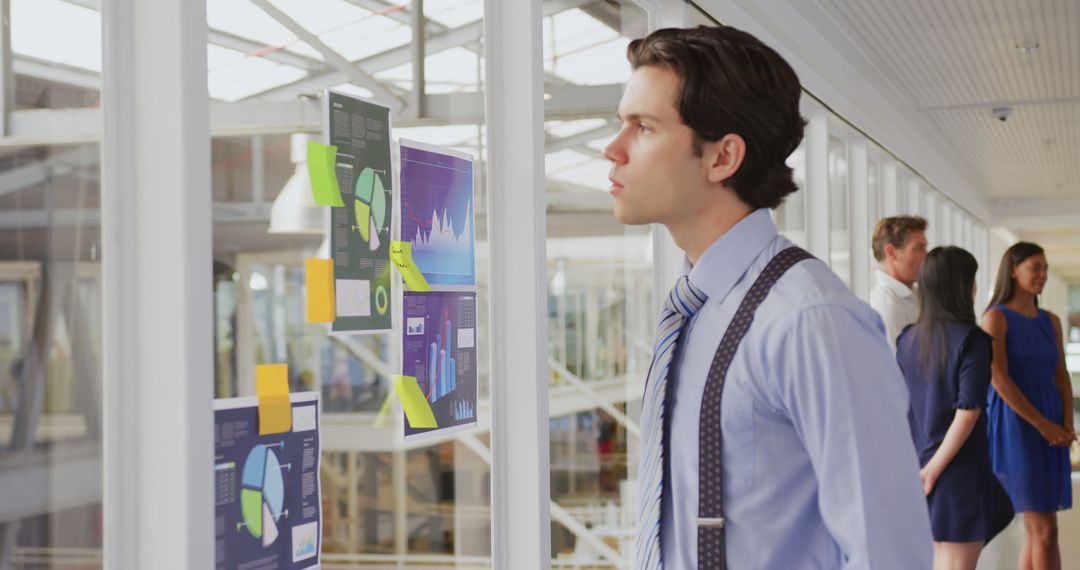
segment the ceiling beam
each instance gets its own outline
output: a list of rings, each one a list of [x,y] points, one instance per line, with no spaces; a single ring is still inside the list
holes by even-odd
[[[101,84],[99,73],[87,69],[44,60],[28,56],[15,54],[13,58],[13,71],[17,74],[57,83],[95,90],[100,90]]]
[[[340,69],[330,69],[320,73],[312,74],[295,82],[269,89],[245,98],[249,100],[278,100],[295,99],[296,97],[316,94],[329,87],[351,81],[350,77]],[[460,47],[473,43],[478,43],[482,35],[483,27],[482,22],[473,22],[454,29],[431,35],[426,42],[428,55],[456,47]],[[394,68],[412,62],[412,45],[404,45],[362,59],[352,65],[370,76],[382,71]]]
[[[300,96],[310,96],[318,93],[325,88],[350,81],[349,77],[339,70],[331,69],[320,73],[316,73],[292,83],[276,87],[248,96],[246,100],[274,100],[293,99]],[[483,21],[479,20],[429,35],[426,41],[426,51],[429,56],[455,47],[470,47],[478,49],[483,32]],[[411,46],[405,45],[370,56],[353,63],[366,73],[373,76],[379,72],[412,62]],[[589,4],[595,0],[554,0],[543,3],[544,16],[549,16],[567,10]]]
[[[596,150],[586,146],[589,142],[606,137],[617,132],[619,128],[619,123],[614,120],[609,120],[605,125],[580,133],[560,138],[550,137],[546,143],[545,148],[545,153],[551,153],[569,149],[586,152],[591,156],[596,156],[599,154]]]
[[[1037,228],[1071,227],[1080,227],[1080,198],[1024,198],[1022,199],[1001,199],[988,201],[988,205],[992,218],[993,225],[1007,227],[1014,230]]]
[[[327,66],[319,60],[306,56],[288,51],[279,46],[271,46],[221,30],[213,28],[208,28],[208,42],[217,46],[235,50],[251,56],[257,56],[262,58],[314,72],[325,70]],[[100,11],[101,0],[62,0],[68,3],[96,11]]]
[[[0,173],[0,196],[16,192],[42,184],[54,178],[67,175],[86,167],[100,164],[100,153],[97,146],[83,146],[72,150],[54,155],[47,159],[15,167]]]
[[[299,132],[320,132],[323,124],[322,109],[318,98],[305,98],[285,101],[210,102],[211,136],[248,136],[258,134],[289,134]],[[0,139],[0,147],[71,144],[99,141],[101,133],[101,111],[98,107],[72,109],[34,109],[11,112],[11,133]],[[578,86],[574,85],[548,86],[547,91],[552,97],[545,102],[545,120],[570,120],[602,117],[606,119],[612,116],[621,96],[622,85]],[[420,119],[395,116],[394,127],[433,126],[456,124],[480,124],[485,110],[483,93],[467,93],[431,94],[427,95],[427,116]]]
[[[272,46],[227,32],[211,28],[208,32],[208,42],[213,45],[241,52],[249,56],[258,57],[286,65],[299,68],[312,73],[321,73],[329,67],[320,60],[304,55],[289,51],[280,46]]]
[[[353,84],[368,89],[379,99],[390,106],[395,112],[400,110],[406,105],[398,96],[368,73],[348,60],[331,48],[314,33],[308,30],[268,0],[249,0],[254,4],[259,7],[272,18],[288,29],[300,39],[319,52],[330,66],[345,74]]]

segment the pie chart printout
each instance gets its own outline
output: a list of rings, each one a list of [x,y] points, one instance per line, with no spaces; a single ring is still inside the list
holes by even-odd
[[[243,471],[241,497],[242,516],[248,532],[255,538],[262,540],[263,546],[270,546],[279,536],[277,521],[281,518],[284,499],[284,483],[281,466],[275,453],[269,448],[263,445],[256,445],[248,455]]]
[[[215,532],[215,570],[301,570],[321,567],[322,510],[320,480],[321,440],[319,424],[318,392],[290,393],[291,428],[285,432],[259,435],[259,400],[255,397],[214,399],[214,464],[215,508],[212,524]]]
[[[329,254],[333,261],[335,300],[335,314],[331,330],[336,333],[357,333],[388,332],[392,330],[394,305],[391,301],[391,279],[390,244],[393,235],[395,190],[396,183],[391,155],[390,108],[331,89],[326,91],[326,115],[324,119],[328,143],[337,148],[334,170],[345,207],[329,207]]]

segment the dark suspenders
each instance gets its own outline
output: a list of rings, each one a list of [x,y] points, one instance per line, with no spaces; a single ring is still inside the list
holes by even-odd
[[[724,570],[726,566],[723,503],[722,441],[721,432],[721,400],[727,371],[740,342],[752,323],[756,310],[779,278],[793,265],[813,256],[801,248],[791,247],[780,252],[772,259],[747,292],[722,338],[710,368],[701,404],[699,451],[699,505],[697,522],[698,552],[698,566],[700,570]]]

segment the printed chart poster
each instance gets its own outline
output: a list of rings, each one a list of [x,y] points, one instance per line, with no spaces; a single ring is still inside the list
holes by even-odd
[[[438,428],[414,428],[405,420],[405,436],[476,424],[477,384],[476,320],[476,294],[471,292],[405,292],[403,298],[405,325],[403,329],[403,375],[415,377],[420,388],[430,403]]]
[[[336,313],[332,331],[337,332],[364,332],[387,331],[392,327],[390,245],[393,208],[389,108],[330,90],[327,94],[329,143],[338,147],[335,169],[345,208],[331,208],[330,247],[334,266]]]
[[[473,201],[473,161],[469,155],[402,140],[401,145],[401,189],[400,200],[401,240],[410,242],[413,259],[430,285],[457,285],[474,286],[476,282]]]
[[[215,400],[215,542],[217,570],[281,570],[318,567],[320,563],[321,541],[321,504],[319,470],[320,455],[319,406],[317,392],[291,394],[292,430],[286,433],[258,436],[258,399],[253,397]]]

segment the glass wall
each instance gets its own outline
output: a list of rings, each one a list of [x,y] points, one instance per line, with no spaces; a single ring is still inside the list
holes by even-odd
[[[483,2],[479,0],[429,0],[380,9],[373,3],[326,2],[316,11],[304,2],[275,2],[283,16],[260,10],[256,4],[232,0],[207,2],[210,33],[209,97],[239,111],[276,102],[283,110],[298,99],[309,102],[299,127],[213,138],[213,155],[216,393],[220,397],[253,394],[254,366],[266,363],[288,363],[290,391],[319,391],[324,408],[322,453],[323,567],[411,567],[419,562],[439,568],[486,568],[491,566],[490,457],[487,242],[483,91]],[[402,412],[389,387],[400,358],[396,334],[330,336],[324,325],[305,323],[304,258],[327,257],[326,228],[322,210],[289,218],[275,215],[275,208],[309,213],[314,204],[295,200],[294,184],[308,194],[305,148],[308,140],[319,140],[322,122],[319,100],[327,87],[401,107],[392,117],[392,138],[443,146],[471,154],[475,159],[475,232],[477,243],[477,353],[480,397],[477,430],[418,441],[402,439]],[[349,77],[329,63],[332,52],[362,71]],[[423,64],[417,68],[418,46],[424,46]],[[390,400],[392,410],[380,418],[380,409]]]
[[[788,157],[786,164],[793,169],[793,178],[800,190],[786,197],[784,201],[775,211],[775,220],[778,230],[795,244],[803,248],[807,247],[806,171],[805,152],[805,141]]]
[[[828,157],[829,222],[830,246],[829,264],[845,284],[851,286],[851,234],[849,230],[849,174],[847,146],[844,140],[832,135],[829,139]]]
[[[75,564],[84,569],[102,566],[102,342],[100,268],[100,146],[95,142],[73,144],[60,122],[31,132],[16,129],[10,116],[5,117],[6,136],[46,142],[34,145],[4,144],[0,150],[0,568],[53,568]],[[12,68],[1,70],[9,88],[0,93],[0,112],[26,116],[64,108],[73,119],[95,113],[100,104],[101,20],[97,11],[59,0],[10,0],[4,26],[10,26]]]
[[[611,119],[628,73],[624,53],[628,40],[646,34],[648,13],[633,2],[589,2],[545,17],[546,131],[547,256],[550,370],[550,435],[553,568],[612,568],[631,559],[635,513],[632,498],[639,441],[636,425],[642,386],[649,357],[656,296],[666,293],[653,287],[671,285],[654,275],[666,264],[649,228],[621,226],[612,219],[610,199],[605,192],[610,164],[601,153],[619,126]],[[875,144],[866,164],[867,212],[851,212],[852,191],[850,143],[867,137],[829,112],[829,135],[825,157],[826,185],[822,188],[807,187],[806,141],[786,160],[800,188],[773,212],[779,231],[804,248],[810,233],[816,229],[829,233],[828,264],[850,286],[853,251],[868,252],[869,244],[856,248],[852,242],[853,224],[865,224],[867,236],[887,209],[886,184],[895,189],[892,200],[899,213],[920,213],[921,197],[910,190],[919,177]],[[819,191],[830,206],[827,219],[809,219],[806,204]],[[715,23],[708,16],[690,6],[690,23]],[[569,105],[560,95],[569,92],[577,94]],[[562,3],[547,1],[544,8],[550,12]],[[871,283],[876,264],[870,263]],[[682,259],[677,249],[670,253]]]
[[[548,341],[550,375],[550,485],[552,505],[552,566],[556,568],[613,567],[628,554],[633,537],[627,530],[635,516],[627,475],[634,469],[638,443],[636,429],[642,381],[650,357],[653,320],[653,236],[649,226],[625,227],[613,220],[608,178],[611,165],[601,154],[620,127],[614,117],[623,84],[631,72],[624,53],[628,42],[648,31],[648,13],[633,2],[586,1],[566,10],[565,3],[545,0],[544,45],[545,92],[551,96],[546,109],[545,189],[547,196]]]

